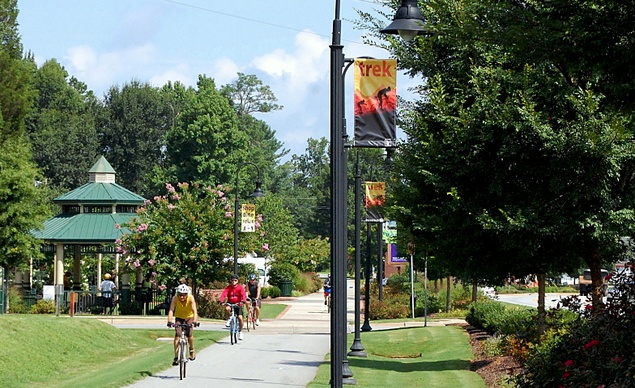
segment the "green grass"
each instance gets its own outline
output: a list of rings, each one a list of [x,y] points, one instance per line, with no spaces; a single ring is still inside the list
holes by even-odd
[[[366,332],[361,334],[362,343],[368,354],[368,358],[354,357],[346,357],[359,387],[408,387],[425,386],[431,388],[461,387],[466,388],[483,388],[487,386],[477,373],[469,371],[472,354],[467,333],[460,327],[452,326],[443,327],[420,327]],[[330,364],[324,363],[319,369],[315,380],[307,387],[328,387],[330,378]],[[349,336],[349,348],[353,337]]]
[[[0,315],[0,382],[11,382],[11,387],[121,387],[170,367],[173,350],[172,342],[155,341],[159,337],[173,338],[175,332],[170,329],[154,330],[119,329],[95,319],[86,319],[40,315]],[[199,351],[226,336],[225,332],[197,330],[195,335],[196,347]]]
[[[260,318],[263,319],[272,319],[276,318],[287,308],[286,304],[263,303],[262,303],[261,307],[261,311]]]

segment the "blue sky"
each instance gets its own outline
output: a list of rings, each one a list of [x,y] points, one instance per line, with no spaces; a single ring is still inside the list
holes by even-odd
[[[178,81],[193,87],[200,73],[215,79],[217,86],[234,82],[238,72],[256,75],[273,90],[284,110],[256,116],[268,123],[284,146],[296,155],[304,153],[308,138],[329,138],[329,80],[331,35],[335,0],[103,0],[19,0],[19,29],[24,50],[33,52],[39,65],[51,58],[57,59],[71,75],[84,82],[100,99],[110,86],[123,84],[135,80],[161,86],[168,81]],[[362,31],[355,30],[350,20],[356,19],[356,11],[388,10],[380,5],[381,0],[341,0],[342,40],[345,57],[369,56],[379,58],[389,57],[387,52],[361,43]],[[352,124],[352,93],[353,73],[347,74],[345,87],[348,122]],[[407,87],[419,82],[400,74],[397,86],[400,95],[408,99]],[[349,123],[348,134],[352,136],[352,127]]]

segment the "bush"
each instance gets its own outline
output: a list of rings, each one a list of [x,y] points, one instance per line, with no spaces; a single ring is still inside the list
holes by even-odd
[[[51,314],[55,313],[55,305],[54,301],[50,300],[38,300],[36,304],[34,304],[31,308],[31,313],[34,314]]]
[[[524,370],[514,381],[518,387],[632,387],[635,373],[635,357],[632,350],[632,345],[635,341],[635,306],[632,302],[635,295],[635,278],[632,271],[613,278],[619,292],[609,297],[605,305],[598,306],[593,310],[580,308],[578,300],[572,301],[571,307],[576,313],[576,318],[572,319],[566,314],[561,314],[562,324],[549,330],[543,338],[542,342],[531,349],[529,357],[524,364]],[[628,264],[633,269],[633,263]]]
[[[294,265],[288,263],[282,262],[273,262],[269,271],[269,278],[268,282],[273,286],[280,288],[283,281],[291,281],[294,285],[299,282],[300,272]]]
[[[444,307],[444,302],[442,302],[438,295],[428,291],[428,296],[426,302],[425,295],[425,291],[421,290],[422,291],[416,292],[415,301],[415,317],[424,317],[426,308],[425,303],[427,303],[427,311],[428,315],[440,312]]]
[[[281,291],[278,287],[274,286],[268,286],[270,287],[265,287],[261,289],[261,298],[264,299],[268,297],[272,298],[276,298],[280,296],[281,295]]]
[[[134,301],[136,302],[124,303],[120,303],[119,306],[120,315],[141,315],[143,311],[143,307],[141,303]]]
[[[27,312],[27,307],[20,290],[18,287],[14,286],[9,289],[9,309],[10,313],[23,314]]]
[[[382,319],[391,319],[406,318],[410,316],[411,311],[409,295],[399,294],[401,295],[386,295],[382,301],[379,300],[377,296],[371,296],[370,305],[369,318],[373,320]]]
[[[215,297],[211,294],[204,293],[200,293],[196,298],[198,315],[201,317],[215,319],[225,319],[225,307],[218,302]]]
[[[294,284],[294,289],[298,291],[302,294],[308,294],[313,293],[321,289],[323,283],[316,273],[302,273],[298,276],[298,280]]]

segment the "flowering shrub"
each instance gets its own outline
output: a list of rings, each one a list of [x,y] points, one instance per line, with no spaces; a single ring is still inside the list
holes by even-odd
[[[152,274],[152,280],[161,291],[168,287],[173,287],[182,282],[187,282],[196,289],[197,285],[227,278],[232,271],[232,263],[226,259],[232,255],[234,217],[232,204],[225,194],[225,187],[221,185],[214,187],[203,187],[198,184],[179,183],[176,188],[166,183],[167,195],[158,196],[137,211],[138,216],[128,223],[117,227],[125,227],[131,232],[123,235],[121,239],[116,241],[118,252],[124,255],[128,270],[139,270]],[[240,240],[241,246],[252,249],[265,246],[263,230],[258,233],[246,233]]]
[[[609,297],[606,304],[595,310],[582,308],[579,303],[570,303],[571,308],[578,312],[579,316],[575,321],[570,322],[544,338],[543,342],[535,347],[524,366],[524,372],[515,378],[518,387],[635,387],[635,357],[633,357],[633,344],[635,344],[635,308],[633,301],[635,280],[632,273],[617,276],[617,292]]]

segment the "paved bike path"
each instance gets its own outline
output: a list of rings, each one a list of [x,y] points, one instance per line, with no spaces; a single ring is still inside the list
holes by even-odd
[[[244,340],[231,346],[228,335],[218,343],[199,351],[196,360],[188,363],[185,383],[190,387],[208,387],[212,386],[225,387],[304,387],[313,380],[330,347],[329,327],[330,323],[329,316],[321,293],[315,293],[306,296],[279,301],[289,306],[282,317],[272,320],[263,320],[258,328],[248,333],[244,330]],[[179,379],[179,368],[174,366],[129,386],[137,388],[171,387],[181,383]],[[206,329],[224,330],[223,325],[219,324]],[[203,323],[201,329],[211,325]]]

